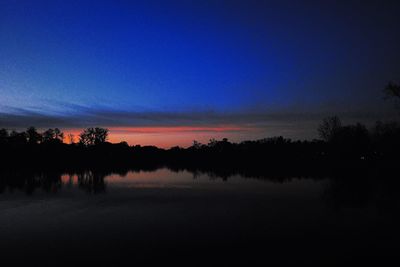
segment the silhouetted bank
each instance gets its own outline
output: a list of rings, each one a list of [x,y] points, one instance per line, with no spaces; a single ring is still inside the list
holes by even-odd
[[[396,168],[394,162],[400,160],[400,125],[394,122],[388,123],[377,122],[375,126],[369,130],[362,124],[342,126],[340,120],[336,117],[325,118],[318,130],[322,140],[304,141],[293,141],[280,136],[253,141],[246,141],[239,143],[232,143],[225,138],[219,141],[212,139],[207,145],[194,141],[192,146],[187,148],[175,147],[168,149],[163,149],[152,146],[130,146],[125,142],[114,144],[107,142],[108,129],[99,128],[87,128],[80,134],[78,143],[67,144],[63,142],[65,135],[58,129],[50,129],[41,134],[33,127],[28,128],[26,132],[10,132],[4,129],[0,129],[1,169],[16,168],[71,170],[89,168],[102,169],[119,168],[126,168],[155,169],[161,167],[167,167],[173,170],[179,170],[186,169],[190,171],[216,172],[222,177],[237,173],[247,176],[257,176],[261,174],[275,172],[282,174],[287,173],[294,176],[319,172],[325,172],[329,169],[345,168],[357,166],[370,166],[375,164]]]

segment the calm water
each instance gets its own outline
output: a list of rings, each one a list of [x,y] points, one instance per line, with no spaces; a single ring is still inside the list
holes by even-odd
[[[203,264],[295,265],[302,263],[329,266],[373,262],[381,264],[397,258],[399,197],[397,188],[386,182],[382,185],[374,180],[362,181],[348,181],[344,179],[318,178],[253,179],[236,176],[225,179],[212,175],[184,172],[172,172],[166,168],[151,172],[129,172],[125,175],[98,175],[88,172],[83,174],[41,175],[17,183],[3,182],[0,197],[0,246],[3,260],[9,263],[27,263],[45,265],[87,263],[113,266],[140,263],[181,263],[190,265]]]

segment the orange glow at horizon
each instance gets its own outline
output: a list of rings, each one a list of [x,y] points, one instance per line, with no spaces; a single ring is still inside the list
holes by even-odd
[[[212,138],[218,139],[227,138],[234,141],[240,140],[252,133],[254,134],[257,132],[255,128],[229,125],[224,125],[222,126],[182,126],[158,127],[154,126],[136,127],[105,127],[109,129],[109,136],[108,141],[112,143],[117,143],[125,141],[130,145],[154,145],[163,148],[169,148],[175,146],[188,147],[196,140],[203,143],[207,143]],[[65,142],[70,143],[68,136],[71,133],[74,137],[74,142],[79,142],[79,135],[82,131],[82,129],[69,129],[65,131]]]

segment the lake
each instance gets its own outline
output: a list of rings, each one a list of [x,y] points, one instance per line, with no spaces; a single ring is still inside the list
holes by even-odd
[[[356,177],[352,180],[347,177],[244,177],[240,175],[221,177],[212,173],[177,171],[162,168],[154,171],[130,171],[120,174],[111,173],[105,174],[88,171],[77,173],[3,173],[0,177],[0,248],[2,252],[2,260],[10,265],[23,263],[53,266],[82,263],[113,266],[146,263],[197,265],[297,265],[301,263],[312,265],[334,266],[365,263],[386,264],[397,259],[399,196],[398,182],[392,179],[381,181],[381,177]]]

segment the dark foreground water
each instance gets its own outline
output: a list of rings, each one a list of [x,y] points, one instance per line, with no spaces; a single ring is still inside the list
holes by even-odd
[[[58,175],[49,180],[49,176],[41,175],[14,183],[9,179],[1,184],[0,203],[0,243],[1,263],[7,266],[26,264],[33,266],[85,265],[128,266],[158,263],[163,265],[180,264],[188,266],[199,265],[240,265],[244,266],[261,265],[267,266],[308,264],[318,266],[339,266],[348,265],[361,266],[367,263],[396,266],[395,260],[398,264],[399,232],[398,216],[400,206],[397,182],[364,179],[318,178],[255,179],[233,176],[225,180],[215,176],[185,172],[173,172],[166,169],[150,172],[128,172],[125,176],[117,175],[97,177],[89,172],[85,174]]]

